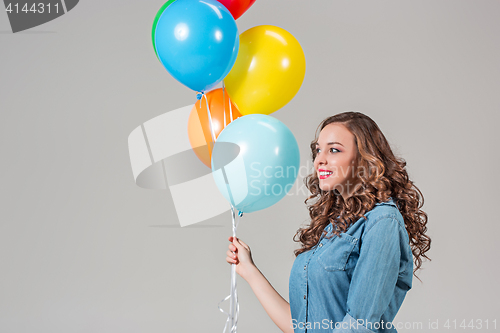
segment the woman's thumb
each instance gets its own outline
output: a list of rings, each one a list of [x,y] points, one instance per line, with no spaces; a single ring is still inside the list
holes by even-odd
[[[237,237],[233,237],[233,240],[236,240],[236,243],[241,246],[242,246],[246,249],[249,249],[248,245],[238,238]]]

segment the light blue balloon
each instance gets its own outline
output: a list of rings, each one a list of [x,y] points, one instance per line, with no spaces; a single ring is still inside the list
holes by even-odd
[[[237,118],[222,130],[217,139],[212,152],[212,173],[216,184],[221,193],[235,208],[244,213],[248,213],[264,209],[273,205],[283,198],[291,190],[299,172],[300,155],[297,141],[288,127],[274,117],[262,114],[251,114]]]
[[[160,61],[171,75],[180,82],[195,91],[207,91],[215,87],[229,72],[235,63],[239,48],[239,36],[237,26],[233,17],[226,7],[216,0],[177,0],[165,9],[158,20],[155,33],[155,43],[158,56]]]

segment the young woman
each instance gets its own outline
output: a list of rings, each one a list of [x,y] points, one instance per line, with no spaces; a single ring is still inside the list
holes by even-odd
[[[240,239],[229,237],[230,243],[226,261],[236,265],[236,272],[247,281],[270,317],[281,330],[288,333],[307,332],[397,332],[397,324],[392,322],[412,284],[412,276],[421,266],[423,257],[429,259],[425,254],[430,248],[431,240],[426,234],[427,214],[420,209],[423,204],[423,195],[410,179],[406,170],[406,163],[403,159],[395,157],[385,137],[375,122],[367,116],[358,112],[344,112],[325,119],[318,128],[320,133],[311,144],[314,172],[304,180],[311,195],[305,200],[318,199],[308,208],[311,221],[309,225],[298,230],[293,240],[301,243],[301,248],[295,251],[296,257],[291,271],[289,283],[290,304],[278,294],[253,262],[249,246]]]

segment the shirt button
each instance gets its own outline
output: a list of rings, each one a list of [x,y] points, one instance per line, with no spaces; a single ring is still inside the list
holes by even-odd
[[[320,244],[319,247],[322,247],[323,245],[324,244]]]
[[[304,268],[305,271],[307,266],[307,265],[305,265]]]

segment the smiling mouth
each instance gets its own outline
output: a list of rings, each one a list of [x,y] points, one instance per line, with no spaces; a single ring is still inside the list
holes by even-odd
[[[321,175],[320,173],[319,178],[321,179],[325,179],[332,175],[334,173],[329,173],[331,174]]]

